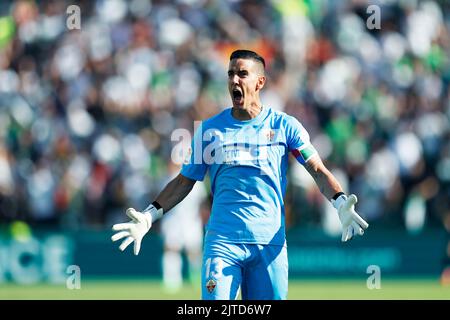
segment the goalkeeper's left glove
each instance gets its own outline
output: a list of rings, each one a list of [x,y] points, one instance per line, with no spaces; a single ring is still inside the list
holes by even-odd
[[[364,230],[368,228],[368,223],[358,215],[355,211],[354,207],[357,202],[357,198],[353,193],[348,197],[342,193],[336,200],[332,200],[333,206],[337,209],[339,218],[343,228],[341,240],[344,242],[351,239],[355,234],[359,234],[361,237],[364,233]]]
[[[159,209],[155,207],[154,203],[150,205],[142,212],[137,211],[133,208],[128,208],[126,212],[127,216],[132,219],[127,223],[121,223],[113,225],[113,230],[118,232],[111,237],[112,241],[116,241],[125,238],[125,239],[118,248],[122,251],[126,250],[124,249],[134,241],[134,254],[138,255],[140,250],[141,244],[142,239],[145,235],[150,229],[153,223],[158,219],[162,217],[163,213],[163,209],[158,205]]]

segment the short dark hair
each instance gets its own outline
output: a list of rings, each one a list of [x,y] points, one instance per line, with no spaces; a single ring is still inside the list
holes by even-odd
[[[251,59],[261,63],[265,70],[265,62],[264,58],[259,55],[255,52],[250,50],[243,50],[239,49],[241,50],[235,50],[230,56],[230,61],[234,59]]]

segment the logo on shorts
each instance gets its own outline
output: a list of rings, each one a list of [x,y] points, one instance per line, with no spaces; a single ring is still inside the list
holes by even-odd
[[[206,284],[206,287],[209,293],[212,293],[216,287],[217,283],[216,282],[214,279],[209,279]]]

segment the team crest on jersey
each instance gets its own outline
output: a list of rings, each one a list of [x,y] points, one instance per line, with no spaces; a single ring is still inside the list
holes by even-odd
[[[268,129],[265,134],[266,137],[268,141],[272,142],[274,138],[275,134],[274,130],[270,129]]]
[[[217,283],[214,279],[209,279],[206,283],[206,287],[209,293],[211,293],[215,290]]]
[[[192,154],[192,149],[190,146],[187,150],[187,152],[185,158],[183,162],[185,164],[189,164],[190,162],[190,158]]]

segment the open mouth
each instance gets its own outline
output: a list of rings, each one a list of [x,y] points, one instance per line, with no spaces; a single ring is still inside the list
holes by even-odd
[[[240,103],[243,97],[243,95],[241,91],[237,89],[233,89],[232,92],[232,94],[233,102]]]

